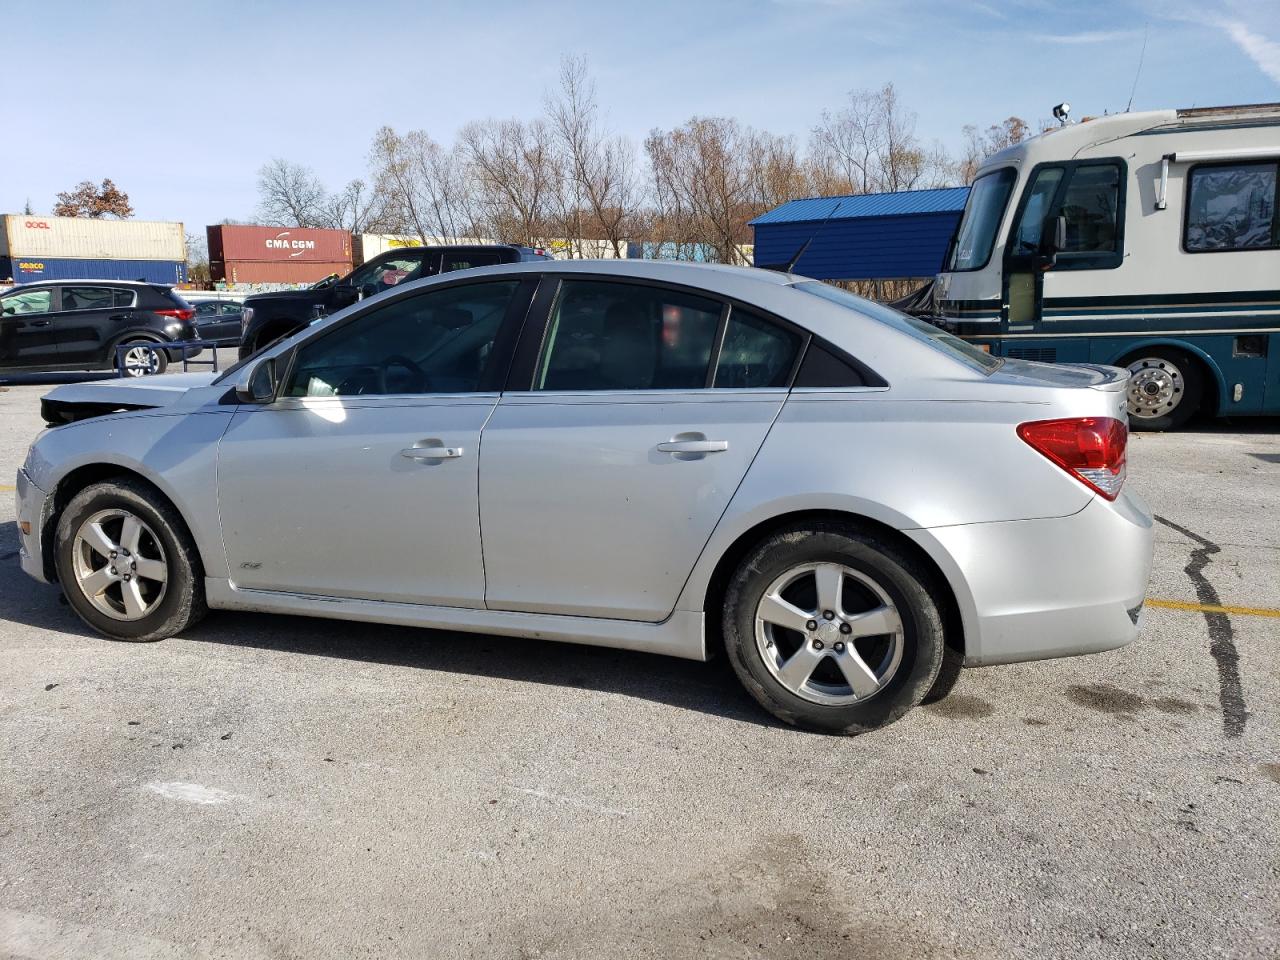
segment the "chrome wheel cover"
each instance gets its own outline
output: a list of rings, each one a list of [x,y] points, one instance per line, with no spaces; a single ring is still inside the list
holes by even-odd
[[[1171,414],[1182,401],[1185,388],[1185,380],[1183,372],[1176,364],[1164,357],[1142,357],[1128,364],[1130,377],[1127,389],[1127,404],[1130,417],[1142,420],[1149,420]]]
[[[160,363],[159,355],[153,348],[141,344],[130,347],[125,353],[123,359],[124,372],[127,376],[138,377],[157,373]]]
[[[865,701],[884,689],[900,667],[904,646],[904,630],[900,613],[888,593],[873,577],[843,564],[828,562],[797,565],[776,578],[760,599],[755,616],[755,637],[759,654],[767,670],[789,692],[809,702],[829,706],[842,706]]]
[[[72,564],[76,584],[82,594],[98,612],[118,621],[135,621],[144,618],[157,608],[165,596],[169,571],[162,544],[151,528],[136,515],[123,508],[111,508],[94,513],[81,524],[74,537],[72,547]]]

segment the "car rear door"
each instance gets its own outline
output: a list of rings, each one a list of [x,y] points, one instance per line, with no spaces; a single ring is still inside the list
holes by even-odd
[[[137,294],[135,290],[90,284],[68,284],[61,288],[62,297],[61,310],[54,320],[58,337],[60,361],[72,365],[109,365],[114,362],[114,356],[107,356],[110,345],[118,335],[133,326]]]
[[[481,608],[485,591],[476,493],[480,431],[493,408],[508,367],[512,344],[537,280],[487,278],[482,282],[434,286],[375,303],[337,325],[321,329],[298,345],[279,398],[270,404],[240,406],[219,445],[218,480],[221,526],[232,580],[238,588],[349,598]]]
[[[804,336],[777,322],[705,295],[658,285],[574,277],[558,286],[545,280],[538,299],[546,304],[545,336],[531,323],[522,339],[515,372],[482,435],[480,501],[488,608],[657,621],[671,613],[682,587],[783,404]]]

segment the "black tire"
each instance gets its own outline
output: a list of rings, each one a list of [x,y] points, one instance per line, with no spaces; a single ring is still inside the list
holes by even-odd
[[[737,676],[749,693],[769,712],[786,723],[816,731],[852,736],[888,725],[924,700],[937,679],[945,651],[941,596],[933,571],[905,550],[855,526],[831,522],[813,522],[785,528],[768,537],[747,554],[729,582],[724,599],[723,628],[726,651]],[[895,604],[902,624],[902,655],[895,672],[887,676],[882,689],[855,703],[833,705],[814,703],[790,691],[767,668],[755,638],[756,609],[768,587],[790,570],[811,563],[836,563],[861,573],[875,581]]]
[[[130,373],[127,368],[127,355],[125,376],[159,375],[164,373],[169,363],[168,350],[161,349],[160,342],[144,337],[127,337],[120,341],[118,345],[126,347],[138,345],[150,348],[148,353],[154,360],[152,368],[145,373]],[[109,364],[114,368],[116,364],[116,348],[112,347],[109,358]]]
[[[202,619],[207,611],[203,582],[204,573],[197,550],[184,522],[173,506],[153,488],[142,482],[128,478],[121,478],[91,485],[74,496],[61,515],[57,526],[55,542],[55,563],[59,581],[69,604],[87,625],[103,635],[116,640],[142,642],[161,640],[174,635]],[[168,571],[164,589],[156,608],[137,620],[114,619],[96,608],[80,586],[75,567],[75,537],[84,522],[98,512],[124,509],[149,527],[163,552]]]
[[[1129,369],[1131,377],[1128,395],[1129,426],[1135,431],[1154,432],[1179,429],[1198,413],[1204,400],[1205,386],[1204,371],[1199,361],[1182,350],[1168,347],[1154,347],[1136,352],[1120,362]],[[1167,382],[1171,392],[1160,390]],[[1146,394],[1147,389],[1155,391],[1153,395]]]

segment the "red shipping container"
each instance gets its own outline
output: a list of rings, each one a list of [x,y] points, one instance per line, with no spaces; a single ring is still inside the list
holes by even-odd
[[[214,225],[206,228],[210,261],[252,261],[276,263],[304,262],[317,263],[351,262],[352,242],[350,232],[340,230],[234,225]]]
[[[210,260],[211,279],[235,283],[312,283],[332,274],[345,275],[351,271],[351,261],[314,262],[296,261],[279,263],[256,261],[224,261]]]

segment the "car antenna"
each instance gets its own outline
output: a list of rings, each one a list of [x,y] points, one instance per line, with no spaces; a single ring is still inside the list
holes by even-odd
[[[1126,114],[1131,111],[1145,56],[1145,51],[1147,47],[1149,28],[1149,22],[1144,25],[1144,37],[1137,68],[1131,90],[1131,94],[1125,110]]]
[[[845,202],[850,198],[842,197],[821,222],[814,232],[798,249],[785,266],[784,272],[790,275],[800,259],[813,241],[818,237],[829,221]]]

